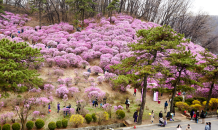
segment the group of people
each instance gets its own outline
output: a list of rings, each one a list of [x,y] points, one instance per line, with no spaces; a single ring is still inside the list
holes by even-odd
[[[96,99],[92,101],[93,107],[97,107],[99,103],[98,102],[98,98],[96,96]],[[106,99],[108,98],[104,97],[103,100],[103,102],[100,102],[100,107],[102,107],[105,103],[106,105]]]
[[[79,101],[78,104],[75,106],[77,106],[76,113],[79,113],[81,109],[81,105]],[[67,116],[67,114],[70,114],[70,110],[65,110],[64,109],[63,114]],[[60,104],[58,101],[57,106],[57,113],[59,113],[60,109]],[[50,114],[51,110],[51,106],[49,102],[48,107],[48,114]],[[63,106],[63,108],[67,108],[70,109],[71,107],[71,105],[70,102],[68,106]]]
[[[193,118],[197,124],[199,120],[198,121],[199,117],[199,115],[202,120],[202,124],[204,124],[205,123],[206,113],[202,110],[200,115],[199,111],[195,112],[193,108],[190,113],[191,119],[192,122]]]

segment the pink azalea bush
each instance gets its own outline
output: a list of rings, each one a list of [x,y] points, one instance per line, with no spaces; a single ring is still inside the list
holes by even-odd
[[[68,94],[69,92],[68,88],[66,86],[63,86],[59,87],[57,90],[56,88],[56,93],[58,96],[59,97],[63,97],[63,96]]]
[[[92,68],[91,66],[91,71],[95,73],[103,73],[103,70],[98,66],[93,66]]]
[[[123,110],[123,108],[120,104],[119,106],[114,106],[114,111],[121,110]]]

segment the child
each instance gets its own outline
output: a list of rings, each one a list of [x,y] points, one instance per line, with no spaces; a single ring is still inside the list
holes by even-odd
[[[50,108],[50,102],[48,105],[48,114],[50,114],[50,110],[51,106]]]

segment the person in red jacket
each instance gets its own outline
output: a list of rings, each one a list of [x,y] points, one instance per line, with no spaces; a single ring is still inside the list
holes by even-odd
[[[137,90],[138,89],[134,88],[134,92],[133,96],[136,96],[136,92]]]

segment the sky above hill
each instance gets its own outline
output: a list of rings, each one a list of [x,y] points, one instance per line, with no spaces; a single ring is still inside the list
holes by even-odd
[[[218,15],[218,9],[217,4],[218,6],[218,0],[194,0],[192,5],[193,5],[192,11],[196,13],[200,11],[206,12],[210,15]]]

